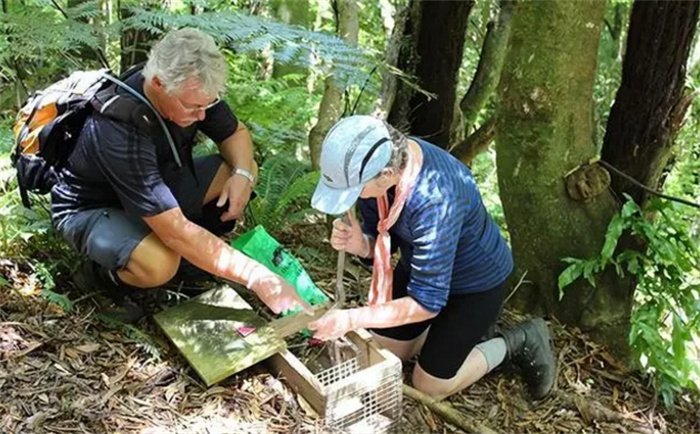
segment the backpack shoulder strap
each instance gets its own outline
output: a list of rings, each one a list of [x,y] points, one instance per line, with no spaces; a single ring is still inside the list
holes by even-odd
[[[146,64],[146,60],[142,62],[138,63],[130,67],[125,71],[120,74],[119,78],[120,80],[125,82],[126,81],[137,73],[141,72],[144,68]]]
[[[144,131],[148,132],[152,132],[155,126],[152,123],[149,114],[154,114],[157,122],[164,133],[171,149],[175,161],[178,167],[182,167],[181,160],[173,139],[162,117],[146,98],[121,80],[106,72],[102,75],[107,81],[111,82],[115,86],[109,86],[106,91],[100,93],[93,101],[93,106],[98,112],[131,124]],[[142,104],[136,104],[130,99],[120,97],[116,91],[117,87],[121,88],[137,99]]]

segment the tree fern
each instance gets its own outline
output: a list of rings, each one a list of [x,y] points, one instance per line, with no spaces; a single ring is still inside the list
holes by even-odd
[[[130,16],[112,25],[95,25],[87,22],[101,17],[102,12],[99,0],[89,1],[65,10],[66,18],[54,7],[51,1],[41,0],[22,4],[14,4],[10,13],[0,15],[0,74],[13,79],[17,68],[14,64],[18,61],[30,63],[35,66],[53,58],[54,65],[61,69],[54,59],[58,56],[64,57],[71,69],[88,68],[69,54],[97,46],[101,40],[112,40],[126,30],[148,31],[159,36],[170,30],[187,26],[198,28],[214,37],[217,42],[237,53],[258,55],[263,49],[269,49],[272,57],[276,62],[306,67],[312,65],[323,75],[334,74],[337,85],[344,88],[365,85],[370,70],[376,66],[395,75],[400,73],[382,62],[380,53],[349,45],[337,36],[320,32],[316,32],[232,10],[222,10],[194,15],[170,8],[149,10],[134,2],[124,7],[131,12]],[[369,80],[368,91],[377,92],[378,80]]]
[[[299,205],[304,208],[304,212],[309,208],[310,198],[319,180],[320,173],[315,171],[303,175],[295,180],[284,192],[279,198],[272,214],[273,218],[278,221],[282,220],[290,208],[294,205]]]
[[[65,312],[70,312],[73,308],[73,304],[67,296],[53,291],[56,286],[53,277],[54,271],[52,265],[48,265],[42,262],[37,262],[34,267],[36,274],[42,282],[41,296],[48,300],[48,301],[57,305]]]
[[[70,54],[76,53],[82,48],[95,46],[100,42],[95,27],[89,23],[65,18],[54,8],[44,6],[40,3],[29,3],[21,8],[18,2],[12,13],[0,15],[0,61],[3,75],[15,81],[17,74],[31,81],[28,85],[30,92],[35,87],[46,85],[31,76],[39,75],[41,79],[52,75],[52,70],[62,71],[69,64],[74,70],[84,66]],[[32,68],[46,68],[50,69],[40,74],[32,74]]]
[[[273,227],[290,223],[294,218],[301,216],[297,212],[309,212],[311,195],[319,177],[318,172],[308,172],[308,167],[297,160],[289,154],[284,153],[279,155],[272,156],[267,158],[260,170],[260,182],[256,188],[257,197],[250,203],[249,211],[254,224],[258,224],[268,227]]]
[[[182,14],[164,10],[147,10],[134,6],[131,10],[133,15],[123,20],[122,24],[125,29],[143,30],[158,34],[162,34],[172,29],[186,26],[198,28],[214,37],[217,42],[239,53],[259,53],[262,49],[271,48],[274,61],[307,67],[311,59],[315,59],[317,66],[328,73],[332,67],[343,80],[339,84],[344,86],[359,85],[363,83],[367,75],[365,68],[377,65],[376,54],[364,49],[351,46],[337,36],[307,30],[301,27],[289,25],[234,11],[207,12],[197,15]]]
[[[66,9],[65,11],[69,19],[74,20],[84,20],[97,19],[103,16],[102,5],[102,0],[89,0],[91,1],[82,2],[71,8]]]

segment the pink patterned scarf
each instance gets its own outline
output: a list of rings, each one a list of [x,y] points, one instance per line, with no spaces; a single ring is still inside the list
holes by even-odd
[[[394,202],[390,210],[386,193],[377,199],[379,219],[378,228],[378,235],[375,246],[373,274],[368,299],[369,305],[382,304],[392,301],[393,277],[393,271],[391,265],[391,242],[389,231],[398,219],[408,198],[411,194],[422,165],[422,153],[415,155],[409,143],[407,163],[397,184]]]

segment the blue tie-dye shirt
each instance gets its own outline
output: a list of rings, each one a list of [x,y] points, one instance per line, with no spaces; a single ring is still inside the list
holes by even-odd
[[[415,139],[423,151],[423,164],[414,188],[396,224],[391,228],[392,248],[398,247],[401,252],[401,259],[411,270],[407,292],[427,310],[437,312],[444,307],[450,294],[482,292],[497,287],[512,273],[513,263],[511,252],[498,227],[486,211],[473,176],[467,167],[444,150],[423,140]],[[359,199],[358,207],[363,219],[363,232],[376,238],[378,217],[376,199]],[[389,201],[393,202],[393,188],[389,193]]]

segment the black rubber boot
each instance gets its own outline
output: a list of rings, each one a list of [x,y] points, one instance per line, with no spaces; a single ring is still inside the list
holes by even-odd
[[[113,301],[117,308],[104,310],[102,314],[110,318],[120,322],[130,324],[135,323],[144,316],[144,312],[140,305],[135,301],[139,294],[139,290],[115,283],[109,276],[107,270],[92,260],[86,260],[81,265],[73,276],[73,281],[78,289],[87,294],[96,291],[102,291],[107,297]]]
[[[554,355],[551,335],[545,321],[541,318],[536,318],[501,332],[507,346],[507,358],[516,364],[521,370],[531,396],[535,399],[542,399],[550,393],[554,384],[556,373],[556,361]]]

